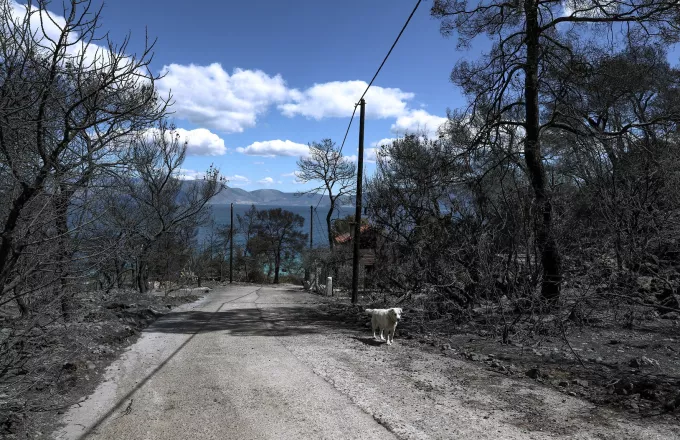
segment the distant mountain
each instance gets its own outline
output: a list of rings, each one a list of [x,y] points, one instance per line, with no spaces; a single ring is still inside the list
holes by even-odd
[[[248,191],[238,188],[227,187],[209,202],[215,205],[232,203],[239,204],[269,205],[292,206],[307,206],[311,205],[328,206],[330,203],[327,196],[313,195],[306,195],[298,196],[294,193],[286,193],[272,189],[264,189]]]

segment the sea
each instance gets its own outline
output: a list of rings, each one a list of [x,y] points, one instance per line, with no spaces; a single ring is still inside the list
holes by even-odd
[[[326,216],[330,208],[329,206],[319,206],[313,209],[310,218],[310,206],[255,205],[257,210],[267,210],[277,208],[281,208],[299,215],[305,219],[304,225],[300,228],[301,232],[310,234],[310,224],[313,231],[313,247],[328,247],[328,231],[326,223]],[[213,204],[211,208],[212,217],[217,225],[228,225],[230,222],[230,204]],[[247,204],[234,204],[234,228],[238,225],[237,215],[243,216],[253,205]],[[355,215],[355,206],[341,206],[336,211],[332,218],[343,218],[349,215]],[[201,228],[198,233],[199,243],[205,235],[207,229]],[[235,236],[235,244],[241,242],[241,237]]]

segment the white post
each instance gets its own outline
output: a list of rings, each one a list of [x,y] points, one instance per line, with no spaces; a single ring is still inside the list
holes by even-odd
[[[332,277],[328,277],[327,279],[326,288],[326,292],[327,296],[332,296],[333,294]]]

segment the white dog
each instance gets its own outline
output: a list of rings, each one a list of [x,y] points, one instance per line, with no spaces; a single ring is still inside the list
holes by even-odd
[[[385,340],[383,337],[383,331],[386,331],[387,335],[387,345],[391,345],[393,341],[395,330],[398,322],[401,318],[402,310],[401,308],[392,308],[388,309],[366,309],[365,311],[367,314],[372,316],[372,321],[373,337],[376,338],[376,330],[380,328],[380,340]]]

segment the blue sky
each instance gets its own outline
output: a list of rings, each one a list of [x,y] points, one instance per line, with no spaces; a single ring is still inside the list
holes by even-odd
[[[296,168],[297,154],[307,143],[327,138],[341,143],[355,102],[371,78],[414,6],[414,1],[373,0],[333,2],[315,0],[235,2],[206,0],[201,2],[166,0],[118,0],[107,2],[102,17],[102,30],[109,30],[113,41],[120,41],[128,31],[132,34],[131,49],[140,50],[146,28],[149,34],[158,38],[152,70],[167,73],[160,86],[162,90],[172,89],[176,101],[173,119],[177,126],[188,131],[191,154],[185,162],[185,169],[201,172],[213,162],[230,180],[229,184],[249,190],[266,187],[289,191],[302,189],[291,174]],[[443,38],[439,32],[439,22],[429,16],[430,2],[423,2],[372,88],[377,93],[368,95],[365,143],[369,158],[376,142],[418,128],[435,131],[448,109],[463,105],[464,101],[448,77],[456,60],[466,53],[456,51],[454,40]],[[344,151],[348,155],[356,155],[358,134],[358,117],[353,124]],[[369,162],[366,171],[371,172],[375,165]]]
[[[311,187],[295,183],[296,159],[306,151],[309,142],[330,138],[341,143],[355,103],[370,80],[415,4],[415,0],[348,0],[337,2],[314,0],[204,1],[152,0],[110,0],[105,4],[100,23],[100,34],[107,32],[114,42],[120,42],[130,33],[129,54],[143,50],[145,32],[157,41],[151,66],[153,73],[166,75],[157,84],[160,91],[174,95],[173,121],[189,144],[188,155],[184,165],[186,177],[199,176],[213,163],[229,180],[228,185],[245,189],[271,188],[292,192]],[[455,39],[441,37],[438,21],[429,16],[430,1],[424,1],[366,97],[366,171],[369,176],[376,166],[372,161],[377,143],[417,130],[433,133],[444,120],[446,109],[463,107],[466,101],[448,78],[452,68],[460,58],[476,59],[486,47],[483,42],[470,51],[457,51]],[[356,117],[343,152],[351,157],[357,153],[358,121]],[[680,52],[677,48],[670,56],[671,62],[677,64]],[[59,13],[59,1],[55,1],[52,12]]]

